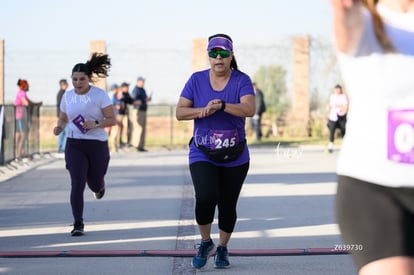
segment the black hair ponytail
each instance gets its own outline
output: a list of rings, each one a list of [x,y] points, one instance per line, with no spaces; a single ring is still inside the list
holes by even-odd
[[[108,72],[111,66],[111,61],[108,55],[107,54],[97,53],[93,53],[90,59],[85,63],[79,63],[74,66],[72,70],[72,74],[75,72],[84,72],[91,80],[94,75],[99,78],[103,78],[108,76]]]

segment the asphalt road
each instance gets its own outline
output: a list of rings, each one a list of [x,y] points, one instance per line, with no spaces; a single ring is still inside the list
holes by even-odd
[[[72,219],[69,201],[70,183],[62,156],[44,156],[39,160],[16,164],[19,169],[2,169],[0,175],[0,259],[0,274],[199,274],[319,274],[357,274],[349,255],[337,253],[333,248],[341,243],[334,215],[334,203],[336,187],[334,171],[337,153],[327,155],[321,146],[296,148],[270,147],[252,147],[250,170],[240,197],[238,207],[238,222],[229,246],[232,268],[224,270],[213,269],[212,259],[204,271],[196,271],[190,266],[191,256],[195,253],[194,246],[200,240],[194,220],[194,196],[187,164],[187,152],[183,150],[170,151],[160,150],[143,153],[133,152],[123,152],[112,155],[107,178],[107,192],[102,200],[95,200],[90,190],[85,190],[85,235],[81,237],[70,237]],[[213,226],[213,239],[217,242],[217,222]]]

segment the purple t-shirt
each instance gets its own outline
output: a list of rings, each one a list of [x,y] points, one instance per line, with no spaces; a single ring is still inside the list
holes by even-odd
[[[230,79],[224,89],[218,92],[211,88],[209,75],[210,69],[194,73],[187,82],[181,93],[181,96],[193,102],[193,108],[205,107],[210,100],[219,99],[232,104],[240,103],[240,98],[250,94],[255,96],[250,76],[233,69]],[[193,135],[198,144],[211,148],[221,148],[216,145],[224,145],[224,147],[233,146],[235,142],[236,144],[246,139],[245,126],[245,117],[238,117],[222,111],[216,111],[213,115],[200,119],[194,119],[194,126]],[[202,151],[197,148],[193,141],[190,145],[189,158],[189,164],[200,161],[206,161],[214,164],[220,166],[232,167],[244,164],[249,161],[249,152],[246,145],[243,154],[237,160],[227,163],[219,163],[209,160]],[[217,140],[216,136],[221,136],[223,140]]]

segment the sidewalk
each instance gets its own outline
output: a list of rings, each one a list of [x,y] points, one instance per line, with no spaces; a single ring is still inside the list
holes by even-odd
[[[85,190],[85,237],[70,237],[72,218],[69,202],[70,182],[62,157],[53,157],[28,169],[23,173],[0,182],[0,274],[179,274],[357,274],[350,257],[330,250],[340,243],[339,234],[334,218],[335,168],[336,153],[326,155],[321,147],[285,148],[256,147],[251,149],[251,167],[238,204],[238,222],[229,247],[230,253],[239,255],[229,257],[233,267],[225,271],[214,269],[211,260],[205,270],[196,272],[190,265],[195,243],[199,243],[199,236],[194,220],[194,196],[187,164],[187,152],[183,150],[171,151],[152,151],[145,153],[136,152],[113,154],[106,180],[107,192],[102,200],[94,200],[90,190]],[[217,223],[213,227],[213,239],[217,242]],[[11,252],[25,253],[19,256]],[[52,253],[47,256],[41,253]]]

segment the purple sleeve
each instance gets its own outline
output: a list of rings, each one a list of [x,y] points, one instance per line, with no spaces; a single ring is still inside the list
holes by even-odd
[[[255,95],[252,82],[249,76],[243,74],[240,81],[240,97],[242,97],[250,94],[254,96]]]
[[[194,79],[194,73],[186,83],[182,91],[180,96],[185,98],[193,102],[194,102],[194,87],[193,83]]]

